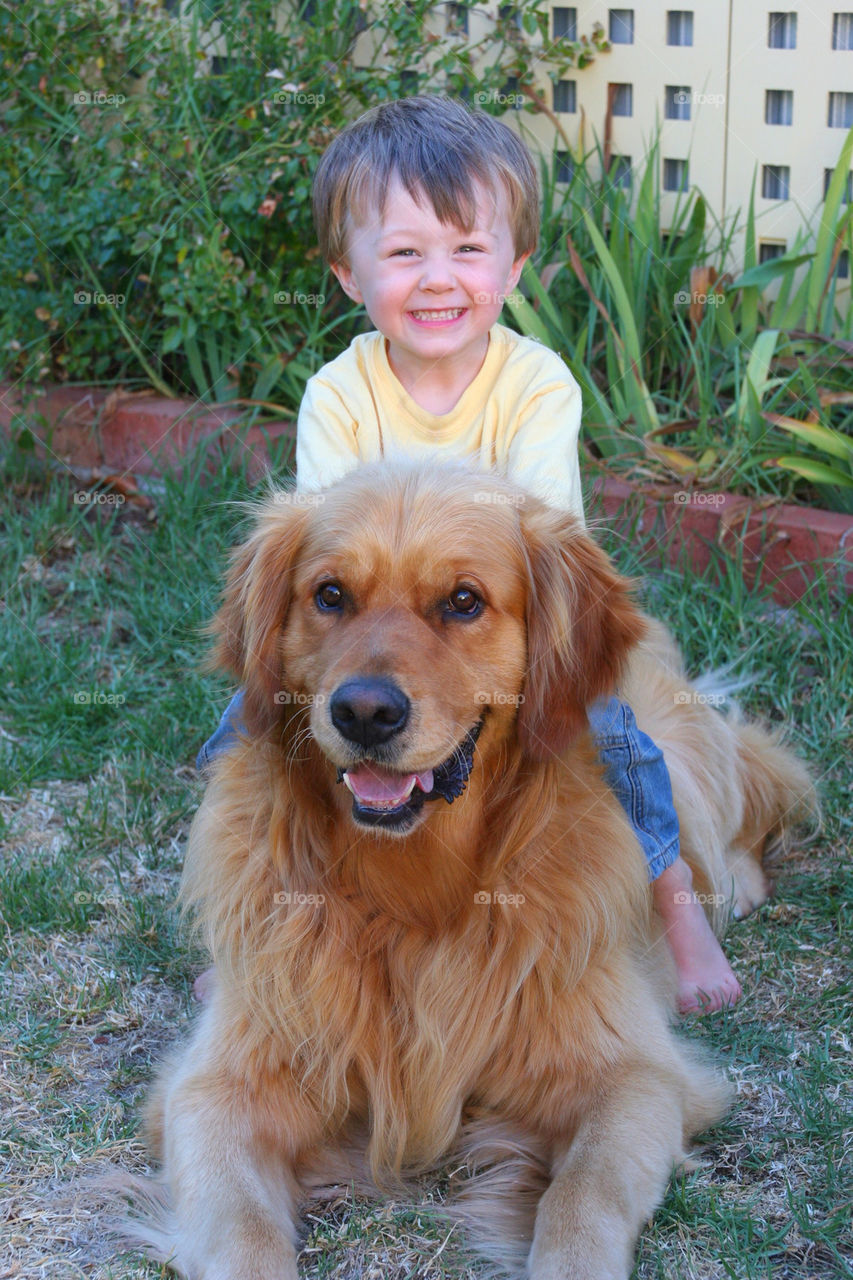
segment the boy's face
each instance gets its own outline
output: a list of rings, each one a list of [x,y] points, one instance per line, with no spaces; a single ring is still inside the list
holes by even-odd
[[[456,226],[441,223],[427,199],[419,206],[396,179],[390,187],[382,221],[349,227],[348,260],[331,267],[348,296],[364,305],[372,322],[389,342],[388,355],[394,370],[416,376],[435,368],[438,362],[448,360],[474,378],[488,347],[488,331],[500,315],[504,296],[516,286],[527,254],[517,258],[504,201],[495,202],[486,192],[477,189],[477,215],[474,228],[467,232]]]

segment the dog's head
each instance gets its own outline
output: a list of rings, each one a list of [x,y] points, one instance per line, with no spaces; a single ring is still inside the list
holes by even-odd
[[[355,822],[403,835],[424,818],[428,799],[454,800],[463,790],[474,764],[475,744],[516,741],[521,751],[541,761],[562,752],[586,726],[587,705],[613,689],[628,651],[643,634],[644,624],[627,594],[627,586],[572,516],[557,512],[507,483],[457,467],[434,466],[418,471],[373,465],[359,470],[321,494],[276,494],[263,505],[251,537],[234,555],[223,606],[215,621],[218,662],[232,671],[246,689],[245,716],[249,736],[268,739],[299,717],[351,794]]]

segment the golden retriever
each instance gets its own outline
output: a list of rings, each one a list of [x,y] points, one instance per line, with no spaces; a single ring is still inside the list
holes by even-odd
[[[296,1280],[296,1216],[309,1188],[339,1178],[387,1190],[412,1173],[454,1163],[466,1169],[460,1211],[504,1268],[539,1280],[611,1280],[629,1276],[636,1239],[692,1137],[718,1119],[728,1102],[726,1084],[672,1030],[674,978],[651,914],[645,863],[624,812],[606,785],[588,730],[585,708],[617,687],[666,754],[695,890],[744,912],[765,895],[761,853],[811,801],[806,770],[763,731],[718,713],[690,689],[672,641],[633,606],[626,585],[577,522],[498,480],[457,467],[369,467],[318,495],[274,494],[261,508],[251,537],[236,553],[217,620],[217,660],[245,686],[246,734],[218,760],[191,832],[182,890],[214,960],[215,984],[190,1041],[162,1071],[148,1111],[152,1146],[162,1165],[160,1207],[142,1231],[150,1249],[191,1280]]]

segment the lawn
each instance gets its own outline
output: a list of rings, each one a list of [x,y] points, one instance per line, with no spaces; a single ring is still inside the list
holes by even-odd
[[[202,672],[203,626],[215,606],[225,555],[244,519],[245,475],[228,467],[206,481],[168,479],[151,492],[152,504],[94,496],[64,470],[46,470],[12,453],[5,462],[0,615],[5,691],[0,720],[0,844],[4,946],[0,1041],[4,1074],[2,1157],[6,1243],[0,1259],[0,1279],[152,1278],[164,1273],[132,1255],[116,1256],[85,1193],[85,1179],[115,1163],[141,1172],[146,1160],[138,1134],[141,1103],[155,1062],[193,1017],[192,981],[205,962],[186,943],[173,904],[188,824],[202,792],[192,761],[228,697],[224,683]],[[645,606],[673,626],[694,672],[737,660],[753,680],[740,696],[744,708],[786,728],[791,742],[813,766],[825,808],[822,834],[778,865],[777,896],[752,918],[733,927],[725,943],[746,992],[737,1010],[686,1028],[720,1053],[737,1087],[737,1105],[726,1122],[706,1137],[704,1164],[672,1181],[663,1207],[643,1237],[636,1274],[644,1280],[732,1277],[798,1280],[853,1275],[849,1180],[850,994],[850,787],[853,606],[819,586],[791,610],[744,590],[735,564],[719,559],[720,581],[676,569],[645,575],[639,587]],[[302,1265],[311,1278],[475,1277],[484,1274],[430,1206],[341,1204],[309,1216]],[[603,531],[602,539],[627,573],[641,574],[629,542]],[[424,1193],[439,1203],[441,1186]]]

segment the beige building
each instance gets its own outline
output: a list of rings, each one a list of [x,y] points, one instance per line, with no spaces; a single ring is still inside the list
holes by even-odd
[[[664,226],[681,187],[697,185],[716,214],[746,211],[754,177],[760,256],[766,259],[792,246],[797,232],[814,219],[853,117],[853,9],[839,10],[839,0],[811,0],[780,11],[751,0],[692,0],[689,7],[674,9],[664,0],[637,0],[633,7],[611,7],[597,0],[583,0],[575,6],[551,6],[549,37],[588,35],[599,22],[612,44],[612,52],[598,55],[594,64],[555,83],[548,74],[548,41],[537,46],[536,85],[575,147],[580,139],[583,119],[587,147],[603,139],[609,97],[612,103],[610,140],[614,166],[627,184],[642,165],[659,128]],[[550,150],[556,130],[545,117],[526,114],[518,119],[525,132]],[[733,270],[742,264],[743,234],[733,240]],[[469,10],[470,39],[477,35],[477,9]]]

